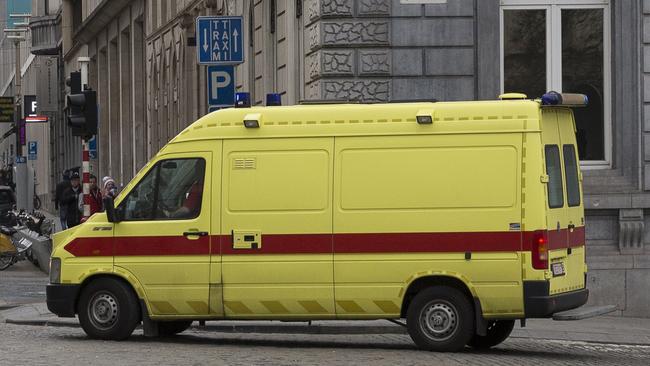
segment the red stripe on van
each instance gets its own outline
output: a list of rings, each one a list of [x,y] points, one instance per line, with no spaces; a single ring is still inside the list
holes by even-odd
[[[260,249],[234,249],[232,243],[232,237],[229,235],[221,235],[221,252],[223,255],[244,254],[331,254],[333,251],[332,234],[269,234],[267,235],[262,235],[262,244]]]
[[[483,252],[506,251],[521,251],[521,232],[477,232],[455,233],[392,233],[370,234],[336,234],[334,240],[334,253],[389,253],[412,252]]]
[[[263,235],[261,249],[233,249],[230,235],[212,235],[212,251],[209,236],[192,240],[179,236],[116,237],[113,249],[111,237],[77,238],[64,247],[67,251],[78,257],[91,256],[127,256],[196,255],[221,254],[226,255],[249,254],[317,254],[340,253],[406,253],[421,252],[425,253],[448,252],[496,252],[531,251],[533,232],[514,232],[422,233],[370,233],[348,234],[277,234]],[[584,246],[584,227],[578,227],[570,236],[572,241],[549,240],[549,249],[557,249],[567,247],[567,242],[571,247]],[[558,237],[569,233],[565,229],[555,233]]]
[[[577,247],[584,246],[586,242],[586,238],[585,227],[583,226],[581,227],[576,227],[573,232],[569,232],[569,247]]]
[[[168,255],[206,255],[210,254],[210,240],[207,236],[199,238],[195,240],[190,240],[183,236],[148,236],[146,237],[99,237],[77,238],[65,246],[65,250],[78,257],[97,256],[145,256]]]
[[[85,238],[76,238],[64,247],[65,250],[77,257],[98,256],[113,256],[113,237],[87,237]]]

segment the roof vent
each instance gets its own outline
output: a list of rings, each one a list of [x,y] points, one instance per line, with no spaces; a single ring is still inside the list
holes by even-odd
[[[502,100],[523,100],[528,99],[527,95],[522,93],[507,93],[499,95],[499,99]]]

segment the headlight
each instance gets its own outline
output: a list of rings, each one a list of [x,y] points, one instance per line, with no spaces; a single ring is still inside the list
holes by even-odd
[[[59,258],[54,258],[54,257],[50,259],[50,268],[49,275],[50,283],[55,284],[56,284],[60,283],[61,275],[61,259]]]

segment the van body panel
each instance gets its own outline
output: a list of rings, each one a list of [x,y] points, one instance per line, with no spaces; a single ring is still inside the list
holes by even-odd
[[[223,147],[223,185],[222,232],[232,234],[223,236],[221,251],[222,255],[223,296],[226,318],[268,317],[273,318],[302,317],[331,318],[335,317],[333,283],[332,250],[332,204],[333,138],[294,138],[296,139],[225,140]]]
[[[476,289],[485,315],[502,314],[523,314],[521,283],[521,259],[517,252],[521,250],[521,209],[519,192],[521,181],[521,136],[517,134],[496,134],[468,135],[460,143],[454,135],[441,135],[377,137],[337,137],[334,185],[334,268],[335,294],[338,317],[348,317],[364,314],[381,317],[387,310],[396,311],[390,304],[400,304],[405,289],[401,286],[415,273],[444,271],[459,273]],[[419,252],[418,256],[409,254],[406,258],[404,252]],[[471,260],[465,259],[465,252],[471,253]],[[495,192],[484,196],[485,191]]]

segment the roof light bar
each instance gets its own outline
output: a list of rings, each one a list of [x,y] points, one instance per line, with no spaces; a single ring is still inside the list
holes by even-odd
[[[583,94],[563,93],[559,93],[554,91],[550,91],[541,97],[541,104],[544,106],[561,106],[582,107],[586,107],[589,101],[587,96]]]

